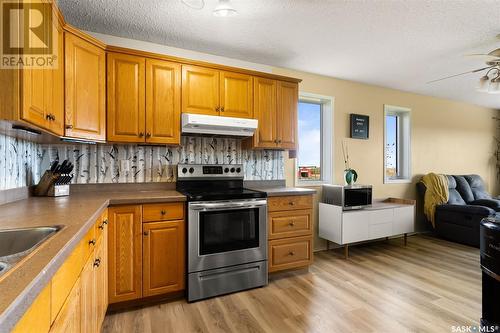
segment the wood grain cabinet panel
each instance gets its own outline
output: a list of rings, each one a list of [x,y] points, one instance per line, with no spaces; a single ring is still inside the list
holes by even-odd
[[[107,95],[108,99],[107,122],[107,136],[109,141],[122,142],[144,142],[145,130],[145,58],[141,57],[117,53],[108,53],[107,60]]]
[[[96,284],[96,279],[94,269],[94,256],[88,257],[88,259],[82,271],[80,279],[81,286],[80,293],[80,303],[81,333],[91,333],[96,331],[97,321],[97,314],[96,299],[97,295],[95,286]]]
[[[108,242],[109,301],[109,303],[138,299],[142,296],[142,207],[139,205],[132,205],[128,206],[122,206],[110,207],[108,210],[109,217]]]
[[[272,272],[280,270],[306,266],[312,263],[312,236],[306,236],[302,237],[287,238],[269,241],[269,272]]]
[[[180,144],[180,124],[181,102],[181,65],[177,63],[151,59],[146,59],[146,142],[161,144]]]
[[[182,65],[182,113],[190,113],[212,115],[219,116],[219,71],[212,69],[198,66]]]
[[[51,323],[50,314],[51,288],[51,283],[48,284],[37,297],[23,316],[16,325],[12,331],[12,333],[44,333],[49,332],[50,327]]]
[[[277,117],[278,147],[285,149],[297,149],[297,125],[298,127],[297,118],[298,96],[298,84],[289,82],[278,81],[278,108]]]
[[[296,210],[292,211],[271,212],[268,219],[269,227],[268,238],[271,239],[308,235],[312,234],[312,223],[311,218],[312,214],[311,210]]]
[[[257,120],[258,118],[258,128],[254,136],[254,146],[261,148],[277,148],[277,83],[275,80],[256,77],[254,79],[254,115]]]
[[[272,197],[268,198],[268,212],[277,211],[289,210],[304,209],[312,209],[312,195],[299,195],[295,196],[291,196],[286,196]]]
[[[144,246],[143,253],[143,296],[150,296],[183,290],[185,282],[185,236],[184,221],[161,222],[150,222],[143,225],[144,232],[143,241]]]
[[[253,77],[249,75],[231,72],[221,71],[220,74],[220,115],[222,116],[244,118],[253,118]]]
[[[98,266],[95,267],[95,278],[96,300],[96,316],[97,332],[99,332],[103,322],[107,310],[108,302],[108,253],[107,244],[108,246],[107,237],[107,228],[105,228],[101,238],[98,241],[98,245],[95,252],[95,259],[98,263]]]
[[[69,137],[103,141],[106,140],[106,90],[105,86],[106,80],[106,62],[105,51],[101,48],[66,31],[65,39],[65,136]]]
[[[53,43],[58,46],[57,55],[57,64],[54,69],[49,69],[25,68],[20,70],[21,76],[21,108],[19,116],[22,120],[60,136],[63,135],[64,115],[64,49],[63,30],[58,20],[53,20],[53,38],[57,38],[57,43]],[[30,38],[37,38],[34,33]],[[46,10],[51,10],[47,6]]]
[[[184,203],[179,203],[174,202],[170,203],[148,204],[143,205],[143,222],[152,222],[168,220],[180,220],[184,218]]]
[[[51,328],[50,333],[57,333],[80,332],[81,330],[81,326],[82,320],[81,316],[80,287],[80,280],[77,280],[64,304],[61,309],[58,316],[53,324]]]

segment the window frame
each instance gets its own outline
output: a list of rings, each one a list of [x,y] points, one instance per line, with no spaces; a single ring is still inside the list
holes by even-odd
[[[297,148],[297,155],[295,159],[294,176],[294,181],[297,186],[318,186],[324,184],[331,184],[334,175],[333,166],[333,152],[332,148],[333,142],[333,136],[334,122],[333,124],[334,101],[334,97],[304,92],[299,92],[299,96],[298,103],[302,102],[321,105],[320,112],[321,133],[320,142],[321,149],[320,160],[320,164],[321,180],[307,180],[299,179],[298,172],[299,151]],[[297,131],[299,131],[298,126],[298,114],[297,117]],[[298,145],[300,146],[300,141],[298,141]]]
[[[391,105],[384,105],[384,115],[383,119],[384,125],[383,164],[383,174],[384,184],[392,184],[411,183],[412,179],[411,140],[411,110],[410,108]],[[386,165],[387,161],[386,151],[387,141],[387,116],[396,116],[396,166],[397,178],[388,178]]]

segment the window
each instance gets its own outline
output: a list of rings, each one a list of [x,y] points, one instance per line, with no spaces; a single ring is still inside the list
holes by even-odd
[[[410,109],[394,106],[384,105],[384,127],[385,131],[384,146],[384,183],[390,183],[407,182],[411,181],[411,159],[410,144],[411,140]]]
[[[327,97],[304,93],[301,93],[299,98],[298,113],[298,134],[297,171],[297,180],[302,185],[310,185],[328,182],[332,179],[331,157],[332,137],[332,120],[333,100],[331,97]]]

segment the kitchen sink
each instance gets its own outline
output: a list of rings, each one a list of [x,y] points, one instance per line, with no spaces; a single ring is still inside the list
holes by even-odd
[[[58,232],[61,228],[61,226],[48,226],[44,227],[39,227],[14,229],[0,230],[0,276],[4,273],[16,263],[21,260],[45,241]]]

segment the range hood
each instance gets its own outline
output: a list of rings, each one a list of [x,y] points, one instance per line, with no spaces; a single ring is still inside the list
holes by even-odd
[[[246,137],[253,136],[259,122],[255,119],[237,118],[231,117],[213,116],[196,114],[182,113],[182,133],[208,134],[213,135],[220,135],[233,136]]]

